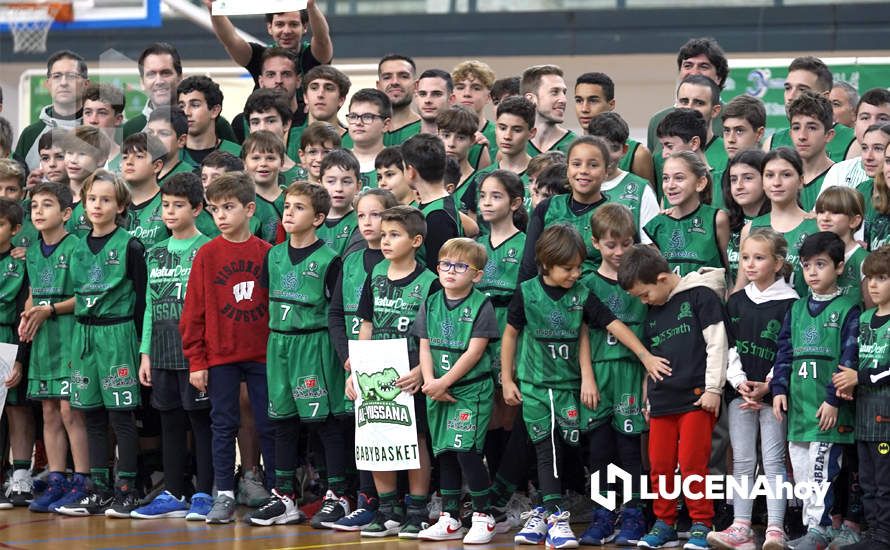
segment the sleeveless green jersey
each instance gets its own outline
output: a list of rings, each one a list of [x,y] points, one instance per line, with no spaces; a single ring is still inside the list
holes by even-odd
[[[341,287],[344,317],[347,338],[351,340],[357,340],[359,335],[362,320],[356,314],[365,282],[369,274],[365,269],[365,254],[369,249],[362,249],[349,253],[343,261]],[[381,263],[388,264],[388,260],[382,260]]]
[[[343,254],[351,237],[357,228],[357,214],[355,210],[351,211],[339,219],[325,219],[324,223],[316,230],[317,236],[324,241],[326,245],[332,249],[338,254]]]
[[[288,242],[275,245],[268,254],[270,315],[269,326],[271,330],[279,332],[327,330],[329,301],[325,294],[325,283],[326,275],[332,261],[339,255],[326,246],[321,246],[297,264],[291,262]]]
[[[256,210],[252,219],[258,220],[258,233],[253,233],[263,240],[275,245],[278,225],[281,221],[283,209],[284,193],[281,193],[273,203],[256,194]]]
[[[730,236],[727,244],[728,280],[731,288],[735,283],[738,274],[740,257],[740,243],[741,229],[738,231],[730,231]],[[751,222],[751,218],[745,217],[743,226]]]
[[[725,169],[728,163],[728,156],[726,152],[723,138],[715,135],[715,136],[705,148],[705,155],[708,165],[712,172],[717,172],[722,173]]]
[[[161,202],[161,192],[159,191],[148,201],[140,205],[131,205],[126,214],[126,230],[134,237],[140,240],[147,250],[159,242],[168,238],[170,233],[163,221]]]
[[[833,127],[835,134],[833,138],[826,146],[826,152],[830,159],[835,162],[840,162],[844,160],[849,149],[856,139],[853,129],[843,125],[835,123]],[[776,149],[780,147],[787,147],[794,150],[794,145],[790,135],[790,128],[786,128],[773,133],[770,145],[770,149]]]
[[[529,155],[533,158],[543,153],[558,150],[567,154],[568,150],[572,143],[577,137],[575,133],[570,130],[567,130],[563,137],[553,144],[550,148],[545,151],[540,150],[537,146],[533,144],[531,140],[528,141],[526,150]]]
[[[13,258],[8,251],[0,255],[0,271],[2,271],[2,278],[0,278],[0,326],[13,327],[17,322],[20,314],[18,300],[23,287],[27,281],[25,261]]]
[[[632,330],[638,338],[642,339],[643,325],[648,310],[646,306],[638,299],[629,295],[627,291],[623,290],[616,280],[608,279],[596,271],[583,279],[582,283],[608,307],[614,315]],[[590,334],[591,357],[593,361],[631,360],[637,361],[636,356],[616,339],[612,334],[603,329],[591,329]]]
[[[848,296],[840,296],[831,300],[822,312],[815,316],[810,313],[808,306],[809,298],[801,298],[791,306],[791,342],[793,351],[788,392],[788,441],[810,442],[853,443],[853,413],[851,407],[844,403],[839,407],[836,427],[826,432],[820,432],[816,412],[826,398],[826,385],[831,382],[831,377],[837,368],[842,349],[842,329],[851,308],[857,304]]]
[[[373,305],[373,339],[379,340],[407,338],[409,357],[418,354],[418,343],[416,338],[409,335],[420,306],[426,300],[431,285],[439,278],[429,270],[420,270],[416,278],[405,286],[396,285],[386,277],[389,263],[385,261],[375,265],[371,275],[371,297]]]
[[[890,385],[877,386],[869,384],[859,384],[856,389],[855,401],[856,411],[856,421],[855,432],[857,441],[887,441],[890,437],[890,429],[884,420],[887,414],[887,404],[890,400]],[[858,343],[859,347],[859,370],[876,371],[885,367],[890,361],[890,323],[886,322],[876,328],[871,327],[877,311],[877,307],[862,313],[860,318]]]
[[[518,231],[495,247],[491,242],[490,234],[476,239],[486,249],[487,259],[482,280],[476,285],[476,289],[490,297],[496,312],[500,309],[504,309],[504,315],[518,284],[519,271],[525,246],[526,236],[524,232]],[[504,327],[499,316],[499,327],[502,331]]]
[[[26,257],[26,266],[34,305],[47,305],[61,302],[72,297],[74,292],[70,268],[74,251],[80,240],[69,234],[62,239],[48,256],[45,255],[40,242],[29,248]],[[68,347],[73,332],[74,315],[67,314],[48,318],[34,336],[33,349],[50,349],[61,346]],[[52,379],[61,378],[67,375],[67,370],[63,370],[64,364],[51,364],[52,372],[40,372],[41,379]]]
[[[187,363],[183,354],[179,326],[192,264],[199,248],[211,239],[206,236],[199,234],[192,238],[183,240],[170,238],[162,241],[146,252],[147,276],[147,292],[148,296],[140,352],[150,355],[152,368],[183,370],[187,369]]]
[[[122,228],[117,228],[101,249],[95,254],[90,250],[86,238],[80,240],[75,248],[71,264],[71,269],[75,298],[75,317],[107,318],[122,318],[133,317],[136,297],[132,282],[126,275],[127,251],[129,241],[134,238]]]
[[[31,220],[31,199],[26,199],[20,202],[24,213],[22,225],[19,231],[11,240],[13,247],[27,248],[38,241],[39,233]]]
[[[365,172],[360,173],[361,191],[362,192],[378,187],[378,183],[376,170],[372,169],[371,171]]]
[[[861,289],[862,278],[861,273],[861,266],[868,254],[866,250],[858,246],[845,260],[844,270],[837,280],[837,285],[842,294],[853,299],[854,303],[861,305],[863,300]]]
[[[411,137],[420,133],[422,126],[422,120],[417,120],[394,130],[385,132],[383,137],[384,145],[387,147],[400,145],[406,141]]]
[[[447,374],[469,347],[473,332],[474,324],[482,308],[490,298],[474,288],[467,297],[451,308],[448,304],[443,290],[439,290],[427,298],[425,305],[427,333],[433,362],[434,377],[439,378]],[[476,382],[491,381],[491,359],[487,349],[478,362],[459,380],[451,388],[452,392],[461,393],[459,388],[470,385]]]
[[[716,218],[719,210],[711,205],[701,204],[694,211],[679,219],[675,219],[665,214],[660,214],[648,222],[644,229],[653,242],[661,251],[673,271],[682,277],[703,267],[724,267],[723,258],[717,241]]]
[[[175,164],[171,170],[164,175],[158,178],[158,185],[162,187],[165,183],[175,175],[181,173],[189,172],[193,172],[193,167],[186,162],[180,160]]]
[[[200,233],[210,238],[216,237],[220,232],[214,221],[213,217],[206,209],[202,209],[196,219],[196,227]],[[251,224],[255,218],[251,218]],[[253,233],[253,226],[252,231]]]
[[[464,235],[458,205],[453,195],[448,195],[437,199],[418,207],[426,220],[431,213],[440,210],[444,211],[454,222],[457,228],[457,233],[456,237],[463,237]],[[416,258],[418,262],[425,263],[426,259],[426,250],[425,243],[422,243],[416,254]]]
[[[799,193],[799,201],[802,209],[808,212],[814,212],[817,199],[821,191],[823,182],[828,170],[826,170],[811,181],[804,184]]]
[[[582,265],[582,277],[596,270],[601,262],[601,255],[592,243],[591,217],[595,211],[610,199],[604,195],[600,201],[587,206],[582,213],[577,214],[571,209],[572,197],[571,193],[551,196],[544,217],[544,222],[542,230],[552,224],[562,222],[571,224],[578,230],[587,248],[586,257]]]
[[[67,232],[81,238],[89,234],[92,228],[86,216],[84,209],[83,201],[82,200],[73,206],[71,217],[65,225]]]
[[[727,210],[723,194],[723,180],[725,172],[725,168],[722,170],[711,170],[712,184],[712,196],[710,204],[718,209]]]
[[[806,284],[803,275],[798,251],[806,237],[819,231],[816,219],[808,218],[802,221],[798,226],[790,231],[782,233],[788,244],[788,252],[785,259],[794,267],[789,283],[801,297],[809,295],[809,289]],[[771,227],[771,214],[768,213],[754,218],[751,222],[751,228],[762,227]]]
[[[490,121],[486,120],[480,132],[485,136],[488,141],[488,151],[491,164],[496,164],[496,160],[498,151],[495,124]],[[479,169],[479,162],[483,147],[479,144],[474,144],[468,152],[468,161],[474,169]]]
[[[629,138],[625,142],[628,147],[627,151],[621,158],[618,165],[619,169],[630,173],[632,169],[632,166],[635,154],[641,143]]]
[[[882,246],[890,244],[890,215],[882,214],[876,214],[872,219],[867,221],[865,228],[866,240],[870,251],[876,250]]]
[[[606,191],[603,191],[609,202],[618,203],[628,208],[631,212],[634,218],[635,227],[640,228],[640,223],[641,207],[644,193],[649,184],[649,182],[643,178],[632,173],[628,172],[616,186]]]
[[[567,290],[559,300],[553,300],[542,286],[541,277],[535,277],[520,284],[524,311],[527,322],[521,333],[519,360],[515,363],[519,380],[543,389],[570,390],[574,391],[580,388],[581,377],[579,365],[579,338],[583,320],[583,310],[590,291],[582,284],[577,284]]]
[[[466,213],[468,210],[464,202],[464,197],[469,189],[474,186],[471,185],[478,171],[474,171],[456,187],[452,193],[456,205],[460,211]]]

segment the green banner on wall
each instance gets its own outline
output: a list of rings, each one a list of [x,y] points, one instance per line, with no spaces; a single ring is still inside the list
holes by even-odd
[[[124,115],[124,121],[140,114],[146,102],[146,98],[142,91],[141,83],[137,74],[122,75],[102,74],[90,80],[94,83],[105,83],[113,85],[124,90],[126,99]],[[44,86],[45,76],[35,76],[30,79],[30,122],[32,123],[38,120],[39,114],[44,107],[51,104],[51,99],[48,89]]]
[[[767,62],[760,65],[753,63],[734,67],[730,71],[721,99],[724,103],[743,93],[759,98],[764,102],[767,114],[767,128],[770,132],[789,127],[784,106],[784,81],[787,74],[787,64],[779,66],[770,66]],[[848,82],[859,90],[860,94],[872,88],[890,86],[890,63],[855,63],[833,64],[830,60],[826,60],[833,73],[834,79]]]

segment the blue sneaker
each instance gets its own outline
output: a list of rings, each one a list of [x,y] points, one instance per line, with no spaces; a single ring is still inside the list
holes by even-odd
[[[621,514],[619,531],[613,542],[617,545],[622,546],[635,546],[646,533],[646,522],[642,510],[634,507],[628,507],[623,510]]]
[[[546,520],[547,516],[545,509],[539,506],[529,511],[521,513],[520,519],[525,521],[522,528],[514,537],[514,544],[520,544],[535,545],[543,543],[546,537],[548,529]]]
[[[87,482],[85,476],[75,473],[72,477],[68,484],[68,491],[60,498],[49,505],[49,509],[53,512],[58,513],[60,507],[78,502],[88,495]]]
[[[661,520],[657,520],[651,529],[638,543],[637,547],[652,548],[657,548],[678,547],[680,543],[675,529]]]
[[[213,497],[206,493],[198,492],[191,496],[191,504],[187,514],[185,517],[187,521],[204,521],[213,504]]]
[[[47,487],[45,491],[33,500],[29,506],[29,510],[33,512],[44,513],[51,512],[50,506],[55,502],[62,498],[69,490],[69,486],[64,474],[57,472],[51,472],[47,479]]]
[[[707,541],[707,537],[711,530],[711,529],[702,523],[696,522],[692,524],[689,532],[690,534],[688,541],[684,546],[684,550],[708,550],[710,547]]]
[[[557,549],[570,548],[577,548],[579,545],[578,541],[570,527],[570,513],[567,509],[550,515],[547,520],[548,527],[545,544],[547,548]]]
[[[166,490],[159,494],[148,504],[137,508],[130,512],[130,517],[136,519],[184,518],[188,514],[189,508],[183,497],[179,499]]]
[[[377,498],[370,497],[360,492],[356,509],[349,514],[343,517],[330,525],[332,529],[340,531],[360,531],[372,523],[376,517],[377,503]]]
[[[580,544],[600,546],[610,543],[616,537],[615,528],[615,515],[611,512],[603,508],[598,508],[593,511],[593,519],[588,528],[585,530],[580,539]]]

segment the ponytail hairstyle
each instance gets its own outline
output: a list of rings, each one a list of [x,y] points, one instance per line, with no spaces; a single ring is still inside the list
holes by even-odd
[[[518,198],[521,205],[512,212],[513,223],[520,231],[525,232],[528,222],[528,214],[524,205],[525,191],[524,185],[518,176],[514,173],[507,170],[498,169],[491,172],[484,178],[480,184],[480,191],[483,184],[490,179],[494,179],[499,182],[504,189],[508,197],[511,204]]]
[[[778,261],[782,262],[782,267],[777,273],[777,280],[779,276],[788,282],[794,268],[792,264],[787,261],[788,243],[782,234],[769,227],[752,228],[748,235],[741,244],[740,249],[749,240],[753,240],[768,244],[772,252]]]
[[[697,180],[703,177],[706,179],[706,186],[699,194],[700,202],[708,204],[712,203],[713,180],[708,167],[698,154],[691,151],[683,151],[672,153],[667,159],[677,159],[683,161],[686,166]]]

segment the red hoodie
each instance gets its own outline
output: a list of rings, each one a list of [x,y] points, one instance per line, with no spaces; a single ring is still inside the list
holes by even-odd
[[[268,305],[268,291],[258,283],[266,254],[271,245],[254,236],[242,243],[234,243],[218,236],[200,248],[192,264],[184,306],[180,322],[184,355],[188,359],[190,372],[200,371],[219,365],[240,362],[266,362],[266,349],[269,332]]]

